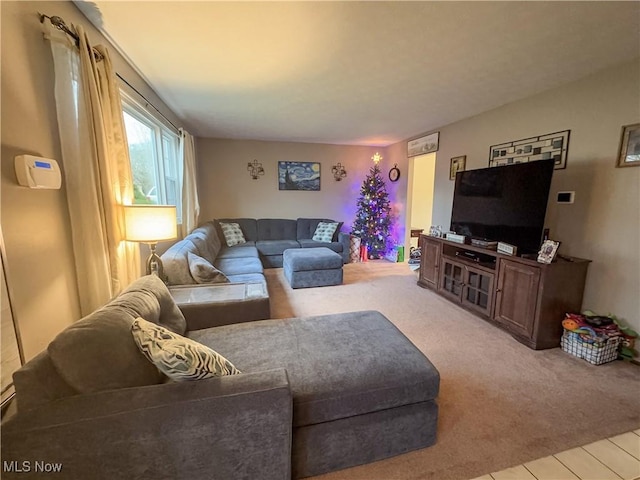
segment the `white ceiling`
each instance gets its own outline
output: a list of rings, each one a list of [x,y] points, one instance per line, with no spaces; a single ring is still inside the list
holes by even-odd
[[[117,45],[170,108],[190,127],[195,136],[385,146],[571,81],[640,56],[640,2],[205,2],[124,2],[100,0],[75,4]]]

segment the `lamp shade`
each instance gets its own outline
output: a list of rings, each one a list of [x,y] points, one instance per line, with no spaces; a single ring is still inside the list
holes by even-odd
[[[173,239],[177,237],[177,225],[176,206],[154,205],[126,205],[124,208],[125,216],[126,240],[130,241],[150,243],[155,243],[159,241]]]

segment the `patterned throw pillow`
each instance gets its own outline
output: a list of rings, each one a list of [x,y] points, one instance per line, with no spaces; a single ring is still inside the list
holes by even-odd
[[[221,355],[204,345],[174,333],[160,326],[147,321],[139,316],[133,323],[131,329],[133,337],[140,351],[163,373],[173,380],[178,381],[196,380],[219,376],[234,375],[242,373],[234,365]]]
[[[207,260],[191,252],[187,252],[187,256],[190,272],[193,278],[198,284],[219,283],[229,283],[229,280],[226,275],[215,267]]]
[[[240,227],[238,223],[220,223],[221,228],[226,240],[227,246],[231,247],[232,246],[244,243],[246,243],[244,236]]]
[[[312,238],[314,241],[330,243],[338,226],[339,223],[319,222]]]

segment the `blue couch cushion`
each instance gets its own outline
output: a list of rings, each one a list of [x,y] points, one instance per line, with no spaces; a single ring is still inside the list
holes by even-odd
[[[260,254],[267,256],[274,255],[281,255],[285,250],[290,249],[300,249],[300,244],[295,240],[260,240],[255,244]]]
[[[188,332],[189,337],[210,347],[231,360],[237,368],[246,373],[257,372],[283,367],[287,370],[294,402],[294,427],[316,424],[435,399],[439,390],[439,373],[427,358],[387,319],[375,310],[290,319],[263,320]]]
[[[241,258],[249,257],[253,257],[258,258],[259,254],[253,241],[250,246],[247,243],[231,247],[223,246],[220,250],[218,254],[217,259]]]
[[[302,239],[298,240],[302,248],[313,248],[324,247],[328,248],[337,253],[342,253],[344,248],[342,243],[336,242],[326,243],[322,242],[318,242],[311,239]]]
[[[219,258],[214,262],[214,266],[228,276],[243,274],[262,273],[264,272],[262,264],[259,258],[253,257],[243,257],[241,258]]]
[[[296,240],[296,228],[297,223],[296,220],[288,219],[257,219],[257,226],[258,240]]]

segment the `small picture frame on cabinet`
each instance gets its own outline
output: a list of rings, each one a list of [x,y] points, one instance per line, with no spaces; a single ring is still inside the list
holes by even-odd
[[[542,245],[538,253],[537,261],[540,263],[551,264],[554,260],[561,242],[557,241],[549,240],[545,240]]]

